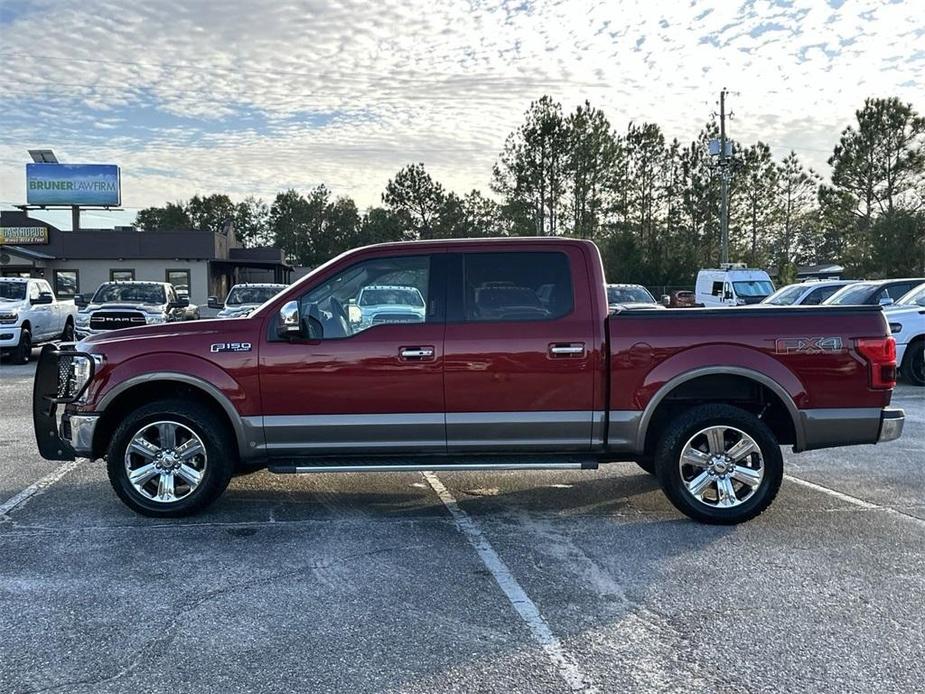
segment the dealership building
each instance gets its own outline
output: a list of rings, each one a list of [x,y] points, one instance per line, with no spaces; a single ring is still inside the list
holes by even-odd
[[[93,292],[104,282],[122,280],[139,280],[169,282],[179,287],[186,287],[192,303],[205,306],[210,295],[222,300],[234,284],[245,282],[266,282],[289,283],[292,271],[281,250],[274,248],[243,248],[236,240],[232,227],[224,233],[193,230],[143,231],[133,228],[61,230],[46,222],[29,217],[26,211],[2,211],[0,215],[0,272],[4,276],[27,276],[44,278],[50,282],[59,296],[65,298]]]

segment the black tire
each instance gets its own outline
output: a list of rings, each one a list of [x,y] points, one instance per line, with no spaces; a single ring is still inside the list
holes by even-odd
[[[73,342],[75,339],[74,324],[70,317],[68,318],[64,327],[64,329],[60,338],[60,342]]]
[[[207,407],[199,403],[176,400],[160,400],[140,407],[128,414],[115,430],[107,455],[107,466],[110,483],[118,496],[129,508],[145,516],[165,518],[182,517],[198,513],[215,501],[227,487],[237,462],[236,447],[236,442],[226,423]],[[161,421],[175,422],[189,429],[202,441],[207,461],[198,486],[182,498],[172,502],[159,502],[140,493],[129,480],[125,462],[126,451],[134,435],[147,425]]]
[[[31,358],[32,345],[31,332],[24,327],[21,331],[19,342],[12,352],[11,357],[13,363],[20,364],[28,364]]]
[[[729,525],[745,522],[759,515],[770,505],[778,493],[783,478],[783,460],[780,447],[774,435],[764,422],[745,410],[725,404],[707,404],[697,406],[680,416],[666,427],[657,446],[655,458],[656,472],[663,490],[673,505],[690,518],[703,523]],[[763,460],[763,478],[748,498],[741,491],[743,500],[734,506],[723,508],[695,498],[685,485],[680,465],[681,454],[688,442],[700,432],[711,426],[721,426],[736,429],[748,435],[757,445]]]
[[[655,460],[652,458],[645,458],[636,461],[636,463],[642,470],[651,475],[656,475]]]
[[[901,368],[903,376],[912,384],[918,386],[925,386],[925,341],[920,340],[907,347]]]

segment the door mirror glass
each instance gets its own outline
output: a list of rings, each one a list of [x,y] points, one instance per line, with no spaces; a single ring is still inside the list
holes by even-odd
[[[298,301],[289,301],[282,306],[279,312],[278,333],[280,337],[295,337],[300,336],[302,331],[299,307]],[[309,321],[309,326],[311,325],[311,321]]]

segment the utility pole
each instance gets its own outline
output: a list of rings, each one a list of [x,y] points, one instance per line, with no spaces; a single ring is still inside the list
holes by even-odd
[[[720,148],[718,158],[721,176],[721,198],[720,221],[721,243],[721,265],[729,262],[729,243],[728,228],[729,204],[728,200],[729,190],[729,181],[731,173],[731,157],[727,151],[727,144],[725,126],[726,115],[725,111],[726,87],[720,91]]]

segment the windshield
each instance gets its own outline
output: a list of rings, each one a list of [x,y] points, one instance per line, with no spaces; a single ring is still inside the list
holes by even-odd
[[[805,285],[798,284],[785,287],[779,290],[764,300],[763,303],[782,306],[795,304],[802,294],[805,289]]]
[[[237,286],[232,289],[226,300],[226,305],[261,304],[272,298],[284,288],[284,285],[274,285],[272,286]]]
[[[400,305],[418,307],[423,307],[424,303],[420,292],[414,288],[393,288],[370,288],[366,289],[362,292],[358,302],[359,306]]]
[[[0,300],[12,301],[15,300],[20,300],[25,298],[26,286],[26,282],[0,282]]]
[[[651,303],[656,303],[654,298],[644,287],[625,287],[607,286],[607,292],[608,304]]]
[[[877,285],[869,284],[858,284],[856,285],[851,285],[835,293],[827,300],[823,303],[830,305],[852,305],[865,304],[871,292]]]
[[[742,297],[764,297],[773,293],[774,288],[770,281],[762,280],[751,280],[747,281],[740,281],[732,282],[736,295]]]
[[[99,303],[122,302],[148,304],[166,304],[164,286],[154,283],[134,283],[132,284],[104,284],[99,287],[94,296],[91,303]]]
[[[897,301],[897,304],[904,305],[906,304],[911,305],[925,305],[925,284],[921,284],[905,294]]]

